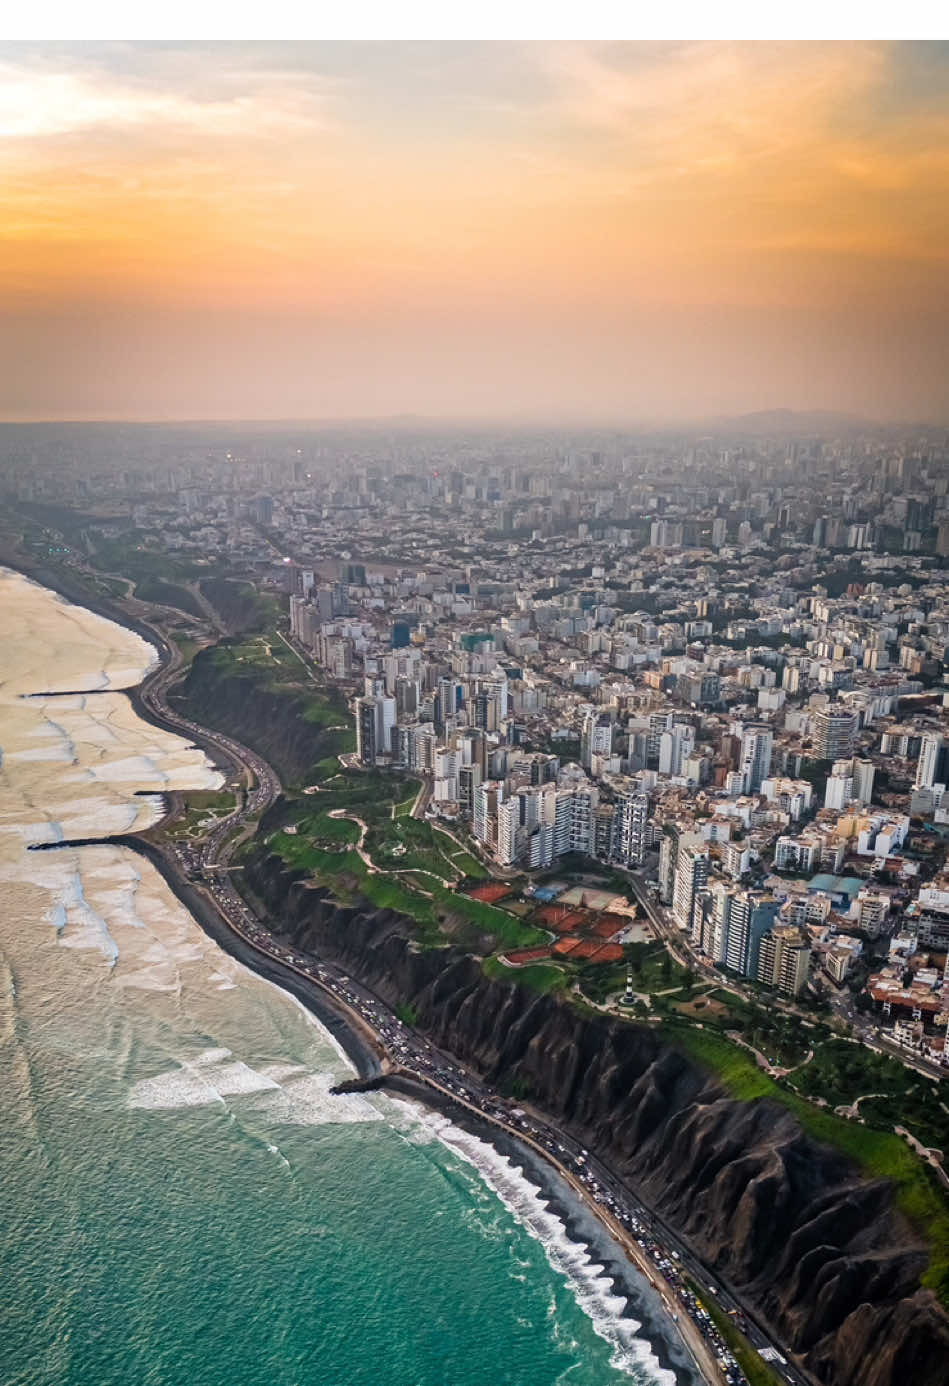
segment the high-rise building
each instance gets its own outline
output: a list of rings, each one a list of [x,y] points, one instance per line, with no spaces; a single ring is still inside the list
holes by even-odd
[[[395,700],[382,694],[365,695],[356,700],[356,721],[357,755],[362,764],[372,765],[393,752],[392,735],[396,722],[396,707]]]
[[[863,888],[858,893],[853,903],[852,910],[857,926],[872,939],[876,939],[882,931],[890,906],[890,900],[888,896],[879,891]]]
[[[930,789],[937,781],[937,775],[939,770],[940,756],[943,746],[943,738],[941,734],[934,732],[926,732],[922,735],[914,788],[919,789]]]
[[[585,715],[581,735],[581,763],[586,770],[590,770],[594,757],[608,757],[612,749],[613,722],[610,712],[598,712],[592,709]]]
[[[682,523],[664,519],[652,521],[650,532],[650,546],[656,548],[678,547],[682,544],[684,528]]]
[[[798,996],[806,984],[809,971],[811,949],[803,940],[798,929],[792,925],[777,925],[763,935],[760,943],[757,972],[758,980],[791,996]]]
[[[704,890],[707,882],[709,861],[707,846],[700,833],[682,833],[679,838],[672,892],[672,912],[680,928],[691,932],[695,913],[696,896]]]
[[[495,851],[496,859],[501,866],[510,866],[518,859],[520,819],[520,804],[518,796],[513,796],[499,803],[497,810],[497,845]]]
[[[474,811],[475,794],[481,782],[481,769],[479,763],[461,764],[458,770],[458,797],[461,809],[471,817]]]
[[[641,866],[645,857],[649,802],[647,794],[634,790],[629,790],[617,796],[613,821],[612,840],[614,858],[628,866]]]
[[[674,776],[682,774],[684,761],[692,754],[695,742],[694,728],[689,724],[675,723],[667,730],[662,732],[659,737],[659,750],[658,765],[659,773]]]
[[[853,797],[865,806],[872,803],[875,772],[875,766],[871,760],[857,757],[853,762]]]
[[[448,802],[457,801],[459,797],[458,777],[459,757],[456,751],[442,747],[437,749],[435,753],[433,795],[434,802]]]
[[[776,919],[779,907],[778,901],[764,892],[748,890],[738,890],[733,893],[728,916],[725,943],[724,963],[727,967],[743,976],[752,977],[757,976],[760,941]]]
[[[553,817],[555,854],[559,856],[571,852],[593,854],[595,842],[595,816],[599,800],[598,788],[577,768],[568,767],[559,777],[553,800]]]
[[[743,789],[745,793],[757,793],[760,789],[763,780],[767,779],[770,773],[773,739],[773,734],[769,727],[757,724],[748,726],[743,730],[740,757],[740,770],[743,780]]]
[[[670,905],[672,901],[678,845],[678,833],[666,828],[660,840],[658,880],[660,898],[665,905]]]
[[[421,700],[420,685],[418,679],[401,676],[396,676],[394,689],[397,709],[397,714],[400,719],[410,719],[418,716]]]
[[[842,810],[853,798],[853,760],[842,760],[834,763],[832,773],[827,779],[825,788],[824,807],[838,811]]]
[[[487,778],[487,754],[488,746],[484,731],[476,727],[467,727],[455,734],[455,743],[460,752],[462,765],[477,765],[481,773],[481,778]]]
[[[617,857],[617,852],[615,842],[616,808],[613,804],[601,803],[597,808],[594,821],[594,856],[600,861],[609,861]]]
[[[504,787],[501,781],[485,781],[478,786],[474,795],[474,806],[473,827],[474,835],[489,848],[493,849],[497,843],[498,810],[504,799]]]
[[[835,706],[819,708],[814,717],[813,739],[815,758],[825,760],[851,759],[854,752],[854,744],[858,722],[858,714]]]
[[[462,686],[455,678],[443,676],[439,678],[436,696],[435,715],[435,721],[439,729],[444,729],[455,717],[461,702]]]
[[[377,757],[375,698],[365,696],[356,700],[356,726],[357,756],[364,765],[375,765]]]

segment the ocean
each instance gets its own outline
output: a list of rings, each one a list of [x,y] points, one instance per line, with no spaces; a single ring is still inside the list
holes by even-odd
[[[0,1167],[2,1171],[0,1351],[1,1386],[575,1386],[694,1386],[699,1380],[654,1293],[634,1269],[617,1264],[608,1239],[588,1215],[556,1211],[535,1173],[439,1115],[383,1094],[332,1097],[328,1089],[353,1069],[327,1032],[304,1008],[224,954],[202,931],[149,863],[107,839],[157,820],[163,789],[216,787],[221,778],[197,747],[140,721],[121,689],[136,685],[156,657],[147,641],[0,568]],[[102,845],[30,853],[29,844],[101,836]]]

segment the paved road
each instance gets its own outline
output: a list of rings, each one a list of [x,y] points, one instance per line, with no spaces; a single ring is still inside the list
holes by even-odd
[[[255,752],[226,736],[190,721],[167,706],[166,694],[180,674],[180,653],[156,630],[163,658],[162,666],[146,678],[139,692],[143,704],[157,721],[215,750],[234,766],[248,771],[253,782],[242,805],[215,826],[198,848],[183,842],[172,847],[185,873],[202,886],[229,927],[257,951],[328,992],[376,1047],[383,1072],[399,1073],[463,1105],[511,1135],[530,1142],[596,1205],[607,1226],[612,1223],[634,1241],[641,1259],[652,1266],[655,1279],[691,1353],[708,1381],[740,1386],[746,1381],[706,1312],[685,1285],[685,1274],[741,1323],[754,1347],[778,1347],[728,1287],[709,1273],[687,1245],[598,1158],[536,1113],[499,1097],[476,1076],[401,1021],[381,999],[334,964],[301,953],[272,935],[235,889],[227,869],[241,830],[276,799],[282,786],[272,768]],[[788,1364],[781,1369],[792,1386],[811,1386],[807,1377]]]

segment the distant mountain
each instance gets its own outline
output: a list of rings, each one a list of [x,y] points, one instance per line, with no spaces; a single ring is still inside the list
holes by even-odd
[[[857,429],[878,429],[879,424],[858,416],[827,410],[798,411],[790,409],[771,409],[709,420],[718,428],[724,428],[731,431],[757,434],[825,432],[836,430],[849,431]]]

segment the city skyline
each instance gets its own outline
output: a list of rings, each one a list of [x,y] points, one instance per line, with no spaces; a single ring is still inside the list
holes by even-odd
[[[163,43],[7,44],[0,47],[0,147],[6,195],[0,226],[4,247],[1,419],[367,418],[411,414],[436,418],[568,422],[678,421],[786,407],[939,423],[949,418],[943,375],[949,345],[947,45],[939,43]]]

